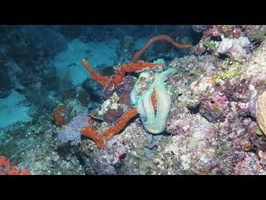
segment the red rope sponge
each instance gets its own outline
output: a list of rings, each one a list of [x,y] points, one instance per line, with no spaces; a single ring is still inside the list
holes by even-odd
[[[184,49],[192,48],[191,47],[191,45],[185,44],[180,44],[176,42],[170,37],[166,35],[158,35],[160,36],[156,36],[152,38],[143,46],[141,50],[140,50],[133,56],[132,61],[134,64],[137,60],[150,45],[154,42],[160,40],[164,40],[170,43],[177,48]]]
[[[117,124],[110,128],[104,131],[103,134],[98,134],[98,132],[97,131],[93,129],[93,120],[94,119],[90,118],[89,123],[89,127],[83,127],[80,133],[88,137],[94,141],[98,147],[105,147],[106,145],[106,141],[110,140],[113,136],[117,134],[127,125],[128,121],[138,114],[138,112],[136,108],[133,108],[121,117],[117,123]]]

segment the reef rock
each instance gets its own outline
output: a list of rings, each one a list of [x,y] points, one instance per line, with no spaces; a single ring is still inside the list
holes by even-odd
[[[259,126],[265,135],[266,135],[266,91],[265,91],[258,97],[257,104],[257,114],[256,118],[259,125]]]

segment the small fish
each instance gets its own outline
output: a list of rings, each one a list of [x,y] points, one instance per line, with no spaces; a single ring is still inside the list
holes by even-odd
[[[77,64],[75,63],[71,63],[66,66],[68,67],[77,66]]]
[[[88,114],[91,118],[102,121],[104,121],[104,119],[97,116],[91,115],[93,114]]]

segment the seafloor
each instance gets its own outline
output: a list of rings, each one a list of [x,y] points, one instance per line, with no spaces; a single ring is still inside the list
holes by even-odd
[[[47,26],[0,26],[0,174],[65,175],[266,175],[266,49],[266,25],[191,25],[187,26],[171,25],[120,26],[116,25],[81,26],[54,25]],[[163,35],[180,44],[187,44],[189,48],[179,48],[163,37],[152,43],[140,56],[136,62],[131,58],[152,38]],[[86,59],[95,71],[108,79],[107,84],[100,85],[82,63],[82,59]],[[112,88],[107,87],[126,65],[131,67],[124,75],[119,75],[121,82]],[[139,60],[157,65],[156,70],[149,67],[134,69]]]

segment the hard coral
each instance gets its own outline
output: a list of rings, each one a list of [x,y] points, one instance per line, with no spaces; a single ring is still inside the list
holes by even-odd
[[[113,90],[112,89],[111,94],[109,94],[105,95],[109,97],[106,98],[109,98],[113,92],[116,92],[119,97],[119,102],[120,104],[124,104],[128,106],[129,107],[131,106],[130,101],[130,93],[133,87],[136,80],[133,77],[129,76],[128,76],[123,84],[122,84],[118,86]],[[108,92],[109,91],[105,92],[108,93]]]
[[[220,120],[221,122],[225,116],[225,115],[229,110],[229,102],[227,98],[224,94],[220,93],[216,94],[213,95],[213,96],[202,101],[201,102],[200,108],[199,111],[201,115],[211,122],[216,122]]]
[[[123,109],[120,107],[116,108],[118,109],[111,109],[107,110],[107,111],[104,115],[104,121],[108,123],[112,124],[116,123],[119,118],[121,118],[121,117],[123,114]]]
[[[214,37],[218,37],[222,35],[224,35],[229,38],[237,38],[243,35],[242,28],[244,27],[232,25],[213,25],[212,27],[206,30],[203,30],[203,37],[205,38],[213,36]]]

